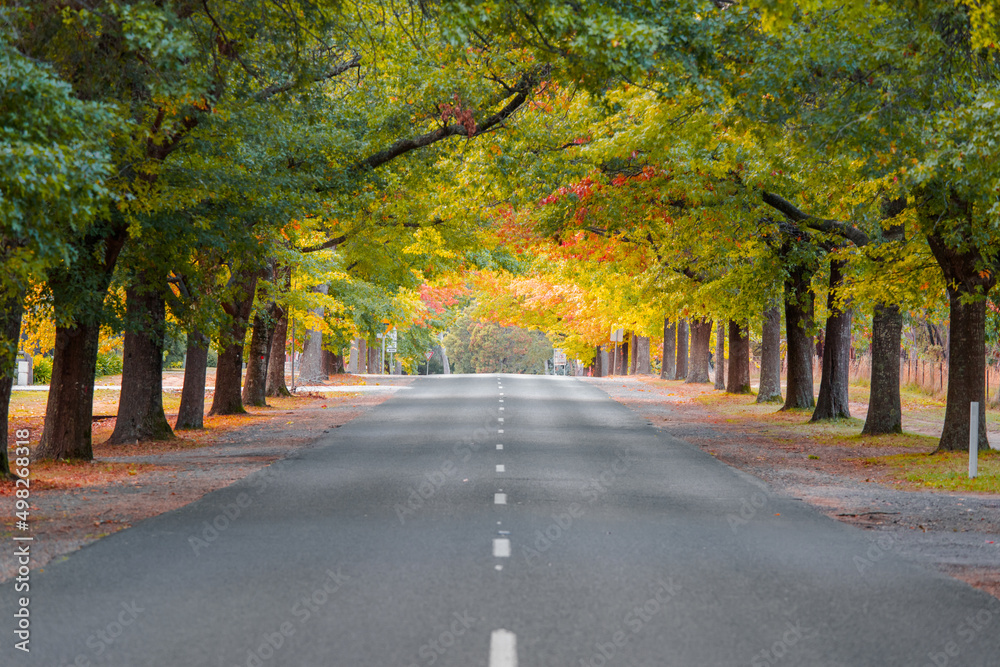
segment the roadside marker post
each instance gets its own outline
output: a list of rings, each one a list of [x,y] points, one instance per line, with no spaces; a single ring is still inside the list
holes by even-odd
[[[969,452],[968,477],[972,479],[977,478],[978,458],[978,420],[979,402],[972,402],[970,405],[970,429]]]

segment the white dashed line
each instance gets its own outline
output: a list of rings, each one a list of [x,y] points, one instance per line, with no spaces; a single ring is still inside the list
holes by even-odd
[[[507,504],[507,495],[504,493],[495,493],[495,504],[499,505],[503,505]]]
[[[504,402],[504,399],[499,399],[499,402],[502,403]]]
[[[498,417],[498,422],[502,423],[504,422],[504,418],[502,417]]]
[[[510,557],[510,540],[505,538],[495,538],[493,541],[493,556],[499,558],[506,558]]]
[[[497,450],[503,450],[504,448],[505,447],[501,444],[497,444],[496,447]]]
[[[516,635],[512,632],[503,629],[493,630],[491,636],[489,658],[489,667],[517,667]]]
[[[503,434],[504,432],[504,430],[502,429],[498,429],[498,434]]]
[[[496,472],[505,472],[505,465],[503,464],[497,464],[496,467]]]

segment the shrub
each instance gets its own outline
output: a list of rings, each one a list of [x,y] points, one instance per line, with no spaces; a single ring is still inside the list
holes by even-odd
[[[36,384],[47,384],[51,381],[52,369],[52,359],[39,355],[33,358],[33,382]]]
[[[115,375],[121,373],[123,369],[123,362],[122,358],[111,352],[103,353],[98,354],[95,377],[110,375]]]

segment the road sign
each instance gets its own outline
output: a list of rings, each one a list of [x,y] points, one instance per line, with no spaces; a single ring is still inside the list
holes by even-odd
[[[388,340],[394,345],[396,344],[398,339],[396,327],[393,327],[388,333]]]
[[[623,329],[614,329],[611,331],[610,342],[623,342]]]
[[[386,351],[392,353],[398,352],[397,351],[397,347],[396,343],[392,342],[388,342],[386,346]]]
[[[428,362],[432,357],[433,355],[433,351],[426,351],[425,353],[425,357]]]
[[[567,361],[566,355],[564,350],[560,348],[555,348],[553,353],[553,357],[554,365],[565,365]]]

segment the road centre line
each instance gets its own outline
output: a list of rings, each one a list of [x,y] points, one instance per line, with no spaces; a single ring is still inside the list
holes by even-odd
[[[489,659],[489,667],[517,667],[516,636],[513,632],[508,631],[504,629],[498,629],[491,632]]]
[[[493,556],[499,558],[510,558],[510,540],[506,538],[493,538]]]
[[[495,493],[495,497],[494,502],[499,505],[503,505],[507,504],[507,494],[503,493]]]

